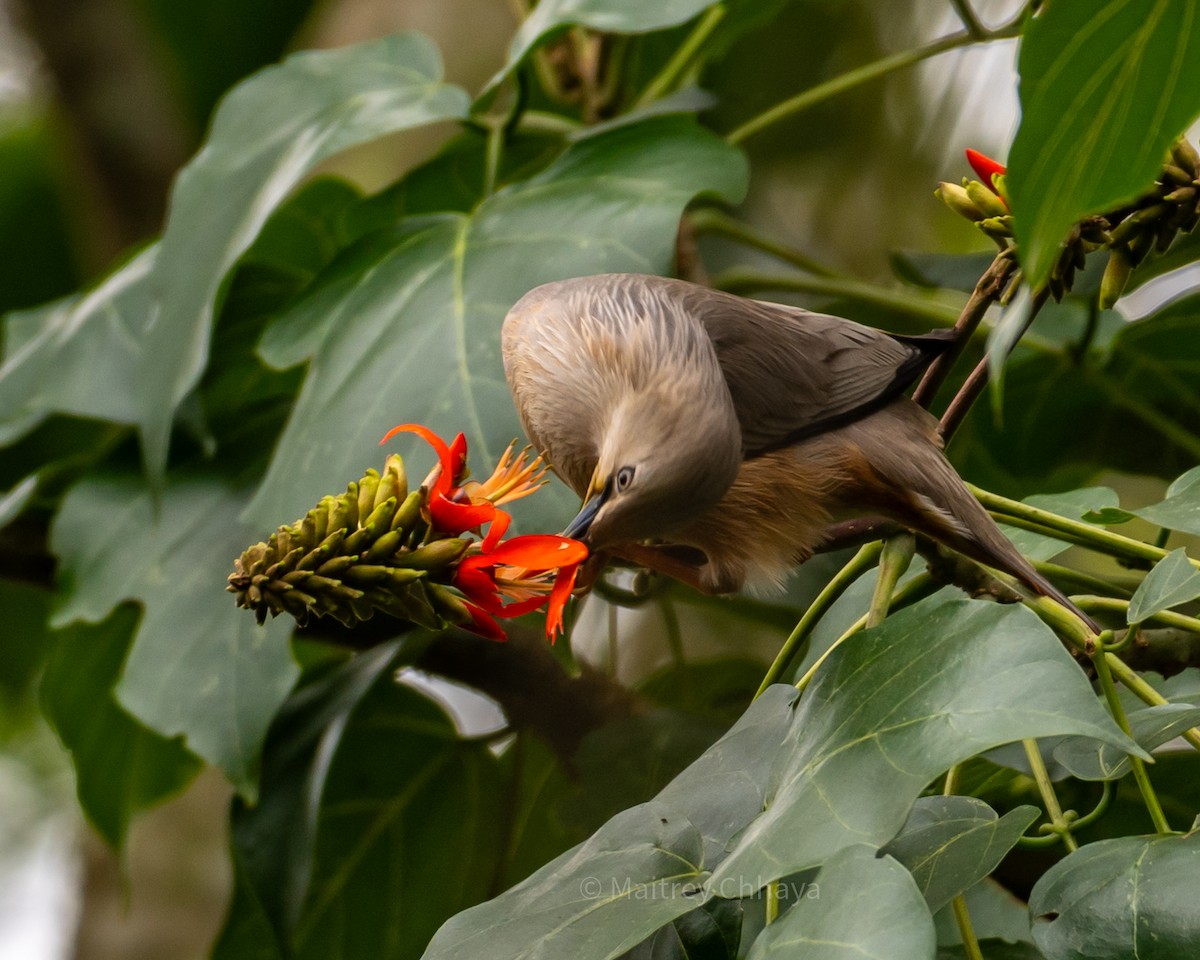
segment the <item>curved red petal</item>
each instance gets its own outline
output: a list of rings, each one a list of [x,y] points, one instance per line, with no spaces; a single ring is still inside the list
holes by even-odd
[[[499,642],[507,641],[507,635],[496,620],[485,611],[477,606],[469,603],[465,605],[472,617],[473,625],[462,624],[463,628],[486,638]]]
[[[576,563],[560,570],[550,594],[546,617],[546,631],[547,637],[552,644],[556,641],[558,634],[562,632],[565,606],[573,590],[580,564]]]
[[[456,486],[460,481],[466,464],[467,452],[467,441],[465,435],[461,432],[456,435],[449,447],[452,482]]]
[[[965,152],[968,162],[984,184],[995,193],[996,191],[993,181],[993,175],[1002,175],[1006,173],[1006,167],[993,159],[975,150],[968,148]]]
[[[434,493],[429,499],[429,509],[433,527],[438,531],[456,536],[466,531],[475,529],[494,520],[497,510],[491,502],[477,503],[463,503],[449,500],[440,491]]]
[[[448,492],[456,475],[454,469],[455,459],[451,449],[437,434],[420,424],[401,424],[389,430],[380,441],[381,446],[399,433],[406,432],[418,435],[433,447],[438,457],[441,468],[441,474],[435,483],[434,490],[443,494]],[[460,433],[458,438],[463,438],[461,457],[465,462],[465,437]]]
[[[579,541],[555,535],[536,534],[515,537],[497,546],[489,555],[495,563],[522,567],[532,571],[548,570],[580,563],[587,557],[587,547]]]
[[[457,567],[453,581],[455,587],[473,602],[489,612],[494,613],[502,607],[497,586],[491,570],[492,564],[488,558],[478,555],[462,559]]]
[[[518,601],[514,601],[503,605],[496,611],[497,615],[506,618],[514,618],[534,611],[546,604],[549,598],[545,595]]]
[[[505,511],[498,509],[494,509],[494,514],[487,534],[483,540],[481,546],[484,553],[491,553],[499,543],[511,522],[511,516]]]

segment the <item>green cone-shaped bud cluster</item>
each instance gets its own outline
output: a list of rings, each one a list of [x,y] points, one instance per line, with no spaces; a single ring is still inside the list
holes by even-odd
[[[1111,251],[1100,289],[1100,307],[1109,309],[1124,291],[1132,270],[1153,250],[1165,251],[1179,234],[1192,231],[1200,220],[1200,153],[1183,138],[1174,144],[1161,174],[1153,188],[1132,203],[1103,215],[1091,216],[1076,225],[1064,241],[1046,284],[1057,301],[1072,289],[1076,272],[1084,267],[1087,255],[1104,247]],[[935,194],[954,212],[966,218],[1003,247],[1014,235],[1004,175],[993,177],[995,192],[980,181],[964,178],[961,185],[941,182]]]
[[[1131,271],[1153,250],[1164,252],[1180,233],[1191,232],[1200,220],[1200,155],[1187,140],[1181,139],[1173,145],[1162,173],[1152,189],[1115,216],[1108,244],[1112,252],[1101,284],[1100,303],[1102,308],[1110,308],[1123,292]]]
[[[457,538],[426,540],[430,531],[422,516],[425,490],[408,491],[403,462],[397,454],[387,458],[382,475],[373,469],[339,496],[326,496],[299,521],[279,528],[268,540],[251,546],[237,559],[227,589],[235,593],[238,606],[253,610],[259,622],[286,611],[304,625],[312,616],[331,616],[349,626],[381,611],[435,630],[445,626],[446,613],[458,614],[446,608],[448,592],[435,582],[448,580],[449,567],[463,556],[469,541]]]

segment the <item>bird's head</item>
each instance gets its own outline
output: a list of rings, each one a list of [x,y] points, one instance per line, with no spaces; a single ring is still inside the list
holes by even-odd
[[[595,550],[612,544],[669,536],[670,531],[713,506],[730,487],[741,461],[740,432],[728,394],[714,392],[709,403],[698,403],[696,393],[660,388],[637,391],[615,406],[598,443],[598,459],[581,509],[564,534],[584,540]]]

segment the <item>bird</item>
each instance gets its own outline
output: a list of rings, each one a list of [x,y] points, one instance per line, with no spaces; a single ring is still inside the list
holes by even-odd
[[[508,312],[502,326],[501,349],[506,378],[524,430],[534,446],[584,503],[563,534],[583,540],[594,553],[606,551],[674,577],[710,594],[778,590],[792,570],[821,548],[831,524],[864,516],[883,516],[1020,582],[1030,590],[1077,610],[1007,539],[946,459],[938,421],[904,392],[955,339],[951,330],[906,337],[789,305],[748,299],[681,280],[641,274],[604,274],[549,282],[527,292]]]

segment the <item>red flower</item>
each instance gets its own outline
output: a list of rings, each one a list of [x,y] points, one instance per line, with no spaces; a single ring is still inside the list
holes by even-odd
[[[999,194],[994,182],[994,177],[1003,175],[1007,172],[1005,166],[977,151],[968,148],[965,152],[967,160],[982,182],[994,193]]]
[[[587,548],[578,541],[554,535],[525,535],[501,542],[511,522],[510,515],[495,505],[527,496],[541,485],[546,472],[540,456],[527,463],[528,447],[514,457],[511,443],[491,477],[482,483],[462,483],[465,473],[467,445],[461,432],[449,446],[427,427],[408,423],[391,429],[381,441],[381,445],[402,431],[416,433],[434,448],[440,462],[426,479],[430,524],[440,533],[453,537],[489,525],[477,551],[460,560],[454,575],[454,586],[465,596],[475,632],[498,641],[507,639],[495,618],[510,618],[530,612],[548,603],[547,634],[552,643],[562,628],[564,608],[573,588],[579,566],[587,556]]]

